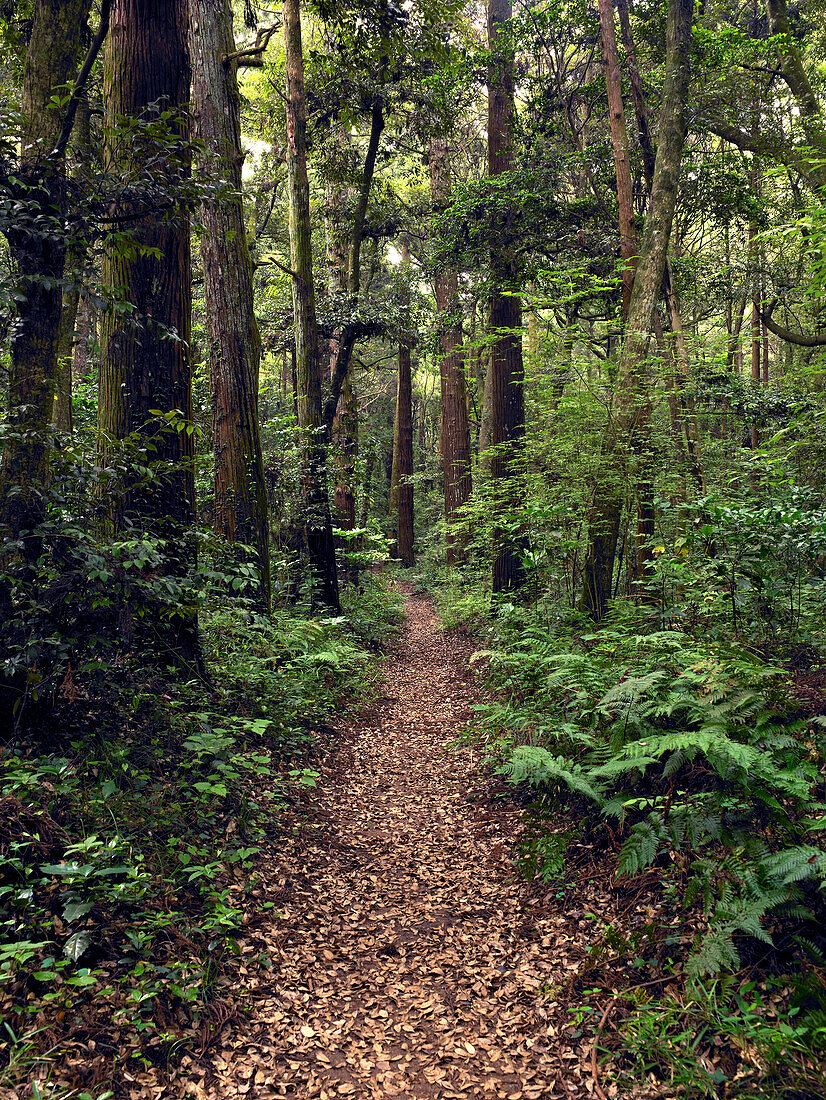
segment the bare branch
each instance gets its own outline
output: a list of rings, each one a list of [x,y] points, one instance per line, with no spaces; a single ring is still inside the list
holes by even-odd
[[[799,346],[813,348],[826,346],[826,331],[811,336],[795,333],[779,324],[772,319],[771,314],[777,303],[776,298],[765,310],[755,303],[758,314],[768,330],[786,342]]]
[[[263,54],[266,50],[273,34],[280,28],[281,24],[277,23],[269,27],[260,29],[257,33],[254,45],[224,56],[221,61],[226,68],[233,60],[246,67],[255,67],[263,64]]]

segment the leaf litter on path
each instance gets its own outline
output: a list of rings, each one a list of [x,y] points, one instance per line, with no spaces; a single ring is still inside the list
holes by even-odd
[[[589,1042],[571,1028],[564,995],[599,931],[593,922],[551,905],[513,870],[510,853],[524,814],[518,806],[472,798],[483,786],[478,749],[469,743],[447,751],[466,721],[477,692],[469,671],[469,645],[441,631],[429,600],[410,596],[406,631],[399,647],[386,662],[386,687],[372,714],[357,725],[343,723],[324,763],[305,826],[281,838],[260,867],[278,913],[251,919],[239,944],[243,964],[231,994],[246,1002],[246,1017],[231,1022],[200,1059],[190,1054],[169,1070],[159,1093],[157,1069],[138,1075],[130,1096],[254,1097],[258,1100],[332,1100],[336,1098],[489,1098],[493,1100],[540,1100],[593,1094]],[[591,906],[600,887],[590,887]]]

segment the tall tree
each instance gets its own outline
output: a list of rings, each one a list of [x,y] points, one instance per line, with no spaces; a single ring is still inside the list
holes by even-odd
[[[599,8],[611,136],[615,168],[620,237],[621,256],[623,261],[622,282],[623,319],[627,318],[630,305],[636,262],[636,230],[634,217],[629,148],[621,86],[621,75],[615,34],[613,0],[599,0]]]
[[[318,335],[313,275],[309,191],[306,155],[306,104],[299,0],[284,0],[283,9],[285,53],[287,114],[287,163],[293,306],[298,383],[298,420],[302,435],[302,493],[305,511],[305,528],[315,602],[333,609],[339,609],[339,592],[326,474],[326,434],[323,427],[321,388],[321,361]],[[336,394],[332,414],[339,402]]]
[[[515,256],[516,210],[510,205],[500,228],[499,243],[491,250],[491,303],[490,307],[491,361],[490,365],[491,445],[494,449],[490,475],[494,480],[511,478],[515,472],[524,434],[524,372],[522,350],[522,313]],[[487,15],[488,38],[491,56],[488,80],[488,175],[493,178],[511,171],[513,163],[514,95],[514,50],[510,22],[512,15],[512,0],[489,0]],[[492,582],[493,592],[518,588],[524,580],[520,538],[501,532],[497,532]]]
[[[469,431],[465,371],[462,344],[460,305],[458,290],[458,269],[453,265],[446,265],[438,271],[435,278],[435,294],[439,320],[441,403],[441,449],[443,465],[445,519],[448,525],[455,520],[459,508],[469,499],[472,490]],[[451,198],[447,159],[448,147],[446,139],[438,138],[431,140],[429,154],[432,200],[436,210],[444,209]],[[450,534],[447,543],[447,563],[453,564],[462,551]]]
[[[242,153],[236,52],[230,0],[190,0],[190,42],[193,72],[193,108],[199,136],[206,149],[204,168],[211,178],[225,184],[225,192],[200,209],[204,229],[201,248],[204,269],[205,313],[213,404],[213,427],[215,514],[216,531],[227,540],[252,546],[259,577],[258,603],[268,611],[271,597],[268,506],[259,428],[258,393],[261,339],[253,307],[252,267],[247,238],[242,199]]]
[[[396,522],[398,556],[403,566],[410,567],[415,563],[414,548],[414,497],[411,479],[413,472],[413,438],[412,393],[409,292],[409,287],[405,284],[402,293],[400,316],[401,323],[405,330],[401,334],[398,347],[398,366],[397,393],[394,426],[393,462],[389,500],[390,518]],[[409,246],[406,237],[402,243],[402,274],[406,280],[409,274]]]
[[[666,71],[653,182],[648,205],[617,380],[595,480],[594,497],[588,523],[588,549],[584,567],[582,607],[596,622],[603,618],[610,600],[618,533],[623,506],[628,453],[635,447],[640,430],[648,414],[647,361],[664,274],[678,191],[681,158],[685,139],[685,110],[688,86],[692,9],[692,0],[670,0],[668,14]]]
[[[106,124],[109,137],[106,156],[110,171],[137,185],[151,173],[154,185],[162,189],[172,213],[147,205],[146,195],[136,201],[127,188],[115,218],[134,227],[127,247],[116,240],[105,250],[102,281],[123,308],[108,310],[102,323],[99,398],[99,423],[105,455],[111,441],[133,436],[144,443],[158,463],[158,474],[147,484],[138,470],[130,479],[122,506],[113,509],[113,522],[120,527],[130,513],[146,532],[163,540],[168,573],[180,579],[195,565],[195,544],[189,533],[195,516],[190,345],[191,275],[189,219],[175,192],[189,178],[189,112],[190,72],[187,45],[188,13],[186,0],[114,0],[105,59]],[[196,614],[186,608],[170,618],[167,608],[141,608],[141,626],[162,649],[187,666],[200,665]],[[164,147],[150,132],[165,125],[170,130]],[[125,608],[123,625],[128,634],[133,629],[132,608]]]
[[[64,205],[65,153],[78,102],[103,36],[97,36],[86,62],[78,74],[78,61],[90,8],[90,0],[35,0],[24,66],[21,105],[22,132],[19,166],[14,178],[4,182],[5,198],[20,212],[7,231],[12,268],[17,277],[16,314],[9,369],[8,400],[10,430],[0,472],[0,524],[31,561],[38,556],[37,542],[29,533],[43,514],[43,492],[48,480],[48,438],[54,406],[67,236]],[[73,94],[65,105],[56,109],[54,100],[74,80]],[[101,28],[105,35],[108,6],[104,5]],[[7,601],[0,590],[0,613]]]

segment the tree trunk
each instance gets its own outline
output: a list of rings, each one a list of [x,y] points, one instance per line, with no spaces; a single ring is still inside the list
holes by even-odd
[[[692,0],[669,0],[666,73],[654,176],[627,323],[625,341],[608,424],[602,442],[600,466],[595,477],[594,499],[588,522],[589,544],[583,571],[584,583],[581,606],[596,622],[603,618],[611,598],[614,561],[623,501],[628,449],[634,447],[648,415],[646,363],[664,273],[677,196],[680,165],[685,138],[684,114],[688,83],[688,56],[691,37]]]
[[[51,226],[63,224],[64,126],[68,124],[66,107],[56,109],[51,101],[74,79],[91,0],[35,0],[28,46],[24,63],[21,111],[23,127],[17,183],[10,182],[9,198],[20,202],[24,214],[21,227],[7,234],[12,271],[17,280],[15,321],[8,376],[8,435],[0,476],[0,525],[15,543],[22,537],[23,556],[33,562],[39,555],[39,540],[28,535],[44,515],[44,490],[48,481],[49,436],[54,408],[63,281],[67,242],[61,228],[54,234]],[[0,591],[0,619],[8,610],[6,596]]]
[[[391,477],[390,500],[391,526],[395,526],[398,556],[403,566],[410,567],[415,563],[414,552],[414,507],[413,486],[410,480],[413,473],[413,438],[411,349],[408,335],[405,331],[399,343],[397,393],[394,428],[393,468]],[[401,321],[405,327],[409,326],[409,290],[405,284],[401,302]],[[407,240],[402,241],[402,273],[406,279],[409,269],[409,250]]]
[[[284,0],[283,9],[285,53],[287,114],[287,161],[293,304],[298,389],[298,422],[302,435],[301,477],[306,541],[312,575],[312,601],[335,611],[340,609],[338,582],[327,485],[325,437],[322,425],[321,370],[313,276],[310,210],[306,155],[306,108],[299,0]]]
[[[440,270],[435,279],[435,295],[439,319],[441,402],[441,448],[443,463],[445,521],[449,525],[454,521],[458,510],[470,497],[472,490],[466,383],[462,350],[461,309],[458,292],[458,271],[454,266]],[[431,140],[429,160],[433,203],[436,209],[443,209],[449,201],[450,187],[447,169],[447,142],[443,139]],[[447,540],[447,563],[451,565],[462,556],[462,549],[449,532]]]
[[[129,311],[108,311],[102,324],[99,400],[99,422],[105,459],[108,439],[122,440],[133,434],[149,449],[156,474],[147,485],[137,470],[128,481],[125,499],[111,510],[116,531],[130,513],[145,533],[164,540],[168,573],[181,579],[195,567],[196,547],[190,531],[195,517],[190,348],[191,273],[189,222],[184,210],[176,209],[173,217],[133,212],[127,198],[117,215],[132,221],[132,249],[108,248],[103,261],[103,285],[129,305]],[[171,192],[189,170],[188,138],[189,64],[187,45],[187,6],[185,0],[114,0],[105,66],[107,129],[115,135],[106,153],[111,169],[127,180],[163,174],[161,185]],[[152,641],[187,666],[201,667],[196,614],[184,609],[170,620],[168,608],[140,607],[140,621]],[[159,149],[150,149],[153,164],[149,169],[142,141],[134,144],[117,137],[116,125],[122,116],[158,126],[160,112],[170,112],[168,126],[181,142],[161,165]],[[127,640],[132,632],[132,608],[125,608],[122,628]]]
[[[360,188],[358,193],[348,249],[346,281],[347,293],[353,305],[356,301],[361,287],[361,251],[363,232],[380,141],[384,126],[384,99],[378,92],[373,98],[371,110],[371,126]],[[335,354],[331,361],[330,378],[330,393],[324,405],[322,419],[326,434],[329,438],[344,379],[350,368],[351,357],[356,338],[354,329],[345,326],[334,335]]]
[[[598,0],[608,102],[610,128],[615,168],[620,236],[620,252],[624,263],[622,275],[622,312],[624,321],[628,316],[636,262],[636,232],[634,216],[628,141],[622,97],[621,78],[614,23],[614,13],[612,0]]]
[[[336,479],[334,498],[334,510],[337,525],[346,531],[355,528],[355,470],[358,454],[358,401],[348,362],[331,431]],[[329,179],[325,189],[324,220],[325,227],[327,282],[330,312],[335,314],[342,308],[345,298],[347,262],[347,244],[344,223],[344,213],[348,189],[339,179]],[[341,347],[341,330],[334,332],[329,342],[329,375],[333,378]],[[343,161],[349,139],[346,127],[338,126],[338,147]],[[340,545],[345,552],[350,548],[346,539],[342,539]]]
[[[253,307],[252,269],[241,197],[243,152],[241,148],[240,101],[237,80],[237,61],[223,61],[235,52],[231,0],[190,0],[190,45],[193,64],[193,109],[200,139],[205,144],[204,167],[212,180],[224,182],[229,194],[200,208],[204,231],[201,242],[204,273],[206,334],[213,400],[215,531],[228,542],[252,546],[259,578],[258,603],[261,610],[269,612],[271,596],[268,507],[260,436],[258,393],[261,339]]]
[[[517,231],[512,210],[503,219],[499,245],[491,252],[491,271],[492,281],[490,327],[493,338],[491,349],[491,445],[494,449],[491,465],[491,478],[502,481],[512,479],[516,473],[523,442],[525,419],[524,411],[521,301],[517,294],[518,278],[512,241]],[[505,27],[512,15],[511,0],[489,0],[487,18],[491,57],[488,81],[488,173],[492,178],[512,169],[514,105],[513,92],[513,46],[506,41],[511,29]],[[524,581],[522,558],[524,538],[497,531],[492,586],[494,593],[519,588]],[[511,506],[516,503],[514,492],[507,493]]]

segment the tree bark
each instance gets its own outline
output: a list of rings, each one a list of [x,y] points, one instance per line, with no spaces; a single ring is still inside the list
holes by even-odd
[[[130,249],[108,247],[103,259],[103,284],[129,308],[105,313],[102,326],[99,398],[99,422],[105,461],[112,441],[134,436],[149,452],[156,474],[147,485],[137,469],[128,479],[124,499],[112,507],[114,529],[122,529],[127,512],[145,532],[164,540],[168,573],[183,578],[196,564],[196,547],[190,531],[195,517],[190,346],[191,298],[190,232],[186,211],[175,208],[173,217],[133,212],[127,197],[117,214],[134,220]],[[105,59],[106,125],[111,138],[106,157],[112,171],[127,180],[142,178],[149,171],[164,174],[159,182],[169,193],[174,206],[174,189],[189,173],[188,114],[190,72],[187,45],[187,6],[185,0],[114,0]],[[152,642],[186,666],[201,668],[196,613],[184,609],[170,620],[167,608],[140,607],[142,625]],[[159,149],[152,149],[153,167],[148,168],[143,141],[133,143],[117,135],[117,124],[123,116],[157,126],[160,111],[170,112],[168,126],[179,140],[161,165]],[[131,608],[125,608],[122,626],[127,642],[132,631]]]
[[[413,472],[413,436],[411,350],[409,336],[406,331],[399,341],[397,392],[394,431],[393,469],[391,477],[390,502],[391,519],[395,520],[398,556],[404,568],[415,565],[414,545],[414,497],[411,479]],[[409,325],[409,291],[405,285],[401,298],[401,320],[406,329]],[[406,238],[402,243],[402,273],[406,279],[409,269],[409,248]]]
[[[193,108],[199,136],[205,146],[204,167],[211,179],[226,184],[227,194],[201,208],[207,346],[213,399],[215,531],[228,542],[252,546],[258,575],[258,606],[267,613],[271,598],[268,507],[260,435],[258,396],[261,339],[253,305],[252,267],[243,212],[240,106],[236,60],[223,61],[235,53],[231,0],[190,0],[190,44],[193,66]]]
[[[609,120],[615,168],[620,236],[620,249],[623,262],[622,281],[622,306],[623,320],[627,318],[631,299],[636,261],[636,230],[634,216],[629,150],[621,85],[621,78],[614,23],[614,13],[612,0],[598,0],[609,113]]]
[[[381,135],[384,128],[384,101],[381,95],[375,94],[371,110],[371,127],[348,249],[346,288],[351,301],[354,306],[361,288],[360,260],[362,240],[366,215]],[[323,409],[323,423],[328,437],[331,430],[345,376],[350,368],[351,357],[356,338],[356,329],[344,325],[334,336],[336,348],[330,371],[330,393]]]
[[[293,306],[298,387],[298,421],[302,436],[301,476],[306,542],[312,575],[312,601],[335,611],[340,608],[338,581],[327,484],[325,435],[322,418],[320,349],[318,337],[313,276],[309,190],[306,157],[306,104],[299,0],[283,0],[287,113],[287,162]]]
[[[654,175],[626,329],[626,335],[608,423],[602,443],[600,466],[596,474],[594,496],[588,524],[588,549],[584,566],[584,582],[581,606],[596,622],[603,618],[611,599],[613,571],[623,499],[628,452],[633,449],[648,415],[646,368],[656,309],[664,275],[678,189],[680,164],[685,138],[685,104],[687,96],[692,0],[669,0],[666,73]]]
[[[461,309],[458,292],[458,270],[454,267],[446,267],[437,274],[435,280],[435,294],[439,320],[441,403],[441,448],[443,463],[444,505],[445,519],[448,526],[455,521],[458,510],[471,496],[472,482],[465,371],[462,350]],[[443,209],[449,201],[450,193],[447,160],[447,142],[443,139],[433,139],[430,144],[429,161],[433,204],[436,209]],[[449,532],[447,540],[446,557],[449,566],[462,557],[462,548]]]
[[[348,367],[343,379],[338,404],[331,428],[331,433],[336,481],[334,497],[334,511],[337,524],[342,530],[352,530],[355,526],[355,471],[358,454],[359,415],[357,395]],[[344,211],[348,188],[336,178],[327,180],[325,191],[324,214],[326,245],[327,286],[330,311],[335,314],[344,304],[346,289],[347,257],[347,243],[344,222]],[[331,379],[335,373],[341,346],[341,329],[331,336],[329,343],[329,372]],[[348,134],[344,126],[338,126],[338,144],[342,159],[348,145]],[[346,539],[342,538],[339,544],[345,553],[350,548]]]
[[[63,224],[65,145],[59,148],[67,112],[51,105],[52,98],[64,89],[77,71],[82,38],[90,10],[90,0],[35,0],[29,41],[24,63],[21,109],[23,127],[17,182],[10,184],[9,199],[21,202],[21,227],[7,234],[13,274],[17,277],[16,316],[10,357],[8,392],[8,437],[0,475],[0,525],[15,543],[21,540],[23,557],[33,562],[39,555],[39,542],[29,534],[45,513],[44,491],[48,482],[49,435],[54,407],[62,297],[67,241]],[[0,618],[6,606],[6,598],[0,591]],[[58,233],[50,230],[57,221]]]
[[[515,476],[522,449],[525,422],[521,300],[517,294],[518,276],[512,241],[516,231],[513,211],[503,218],[499,245],[491,252],[491,273],[492,281],[490,327],[492,336],[491,353],[491,478],[506,482]],[[512,169],[514,105],[513,88],[513,45],[509,40],[512,11],[511,0],[489,0],[487,16],[488,35],[491,58],[488,79],[488,175],[494,177]],[[524,538],[497,531],[492,580],[493,593],[517,589],[525,582],[522,560]],[[515,504],[514,494],[510,493],[510,503]]]

